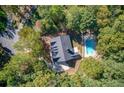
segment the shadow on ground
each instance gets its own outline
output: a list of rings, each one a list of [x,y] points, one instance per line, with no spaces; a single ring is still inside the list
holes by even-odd
[[[11,50],[7,49],[9,48],[3,47],[2,46],[0,43],[0,47],[3,49],[2,54],[0,57],[0,68],[1,70],[3,66],[7,63],[8,63],[8,62],[13,54],[12,54]]]
[[[82,44],[82,43],[81,40],[82,42],[81,34],[79,33],[74,32],[76,31],[68,31],[67,34],[70,35],[70,38],[80,44]]]

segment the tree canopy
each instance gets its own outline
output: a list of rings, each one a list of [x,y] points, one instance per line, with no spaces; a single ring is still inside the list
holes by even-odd
[[[71,30],[73,30],[79,32],[85,31],[87,29],[95,29],[97,27],[96,23],[95,12],[94,8],[96,7],[92,6],[69,6],[66,11],[68,12],[66,12],[67,14],[67,27]]]
[[[12,18],[12,26],[17,26],[19,22],[23,25],[19,32],[19,39],[14,46],[17,52],[13,55],[7,52],[6,48],[0,43],[0,86],[4,86],[37,87],[120,87],[124,86],[124,6],[106,6],[108,5],[100,6],[83,6],[79,5],[71,6],[64,5],[58,6],[54,5],[50,6],[51,5],[45,6],[30,6],[24,5],[22,6],[0,6],[0,32],[5,30],[8,22],[7,18]],[[45,56],[48,57],[48,53],[43,53],[47,51],[44,50],[43,42],[41,40],[43,35],[54,35],[62,31],[72,33],[74,32],[80,36],[82,32],[86,31],[88,29],[92,30],[96,36],[96,51],[101,57],[100,59],[92,58],[93,57],[86,58],[82,58],[84,59],[79,61],[81,61],[80,66],[78,70],[74,75],[70,75],[65,72],[61,73],[54,72],[46,63],[47,62],[44,58]],[[39,30],[36,29],[34,24],[39,21],[40,26]]]
[[[50,34],[61,31],[65,29],[66,21],[64,10],[64,7],[60,6],[39,6],[38,8],[38,12],[41,18],[42,30],[45,34],[45,32],[48,33],[52,33]]]
[[[2,10],[0,6],[0,32],[3,31],[5,31],[7,24],[7,17],[6,13],[3,9]]]

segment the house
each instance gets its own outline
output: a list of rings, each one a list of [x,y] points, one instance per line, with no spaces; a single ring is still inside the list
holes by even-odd
[[[61,35],[63,36],[58,36],[53,38],[51,41],[50,54],[53,66],[53,70],[57,71],[58,72],[64,71],[69,69],[70,67],[68,63],[69,62],[73,62],[73,60],[76,60],[79,56],[79,54],[74,52],[74,49],[73,49],[69,35]]]

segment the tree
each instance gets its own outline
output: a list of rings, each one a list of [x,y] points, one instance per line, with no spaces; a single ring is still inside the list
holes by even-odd
[[[101,62],[98,61],[92,58],[87,59],[83,60],[80,66],[79,72],[81,75],[81,73],[87,76],[94,79],[98,79],[101,78],[101,74],[103,73],[103,67],[101,63]],[[84,73],[82,73],[82,72],[83,72]]]
[[[7,63],[8,63],[8,62],[10,59],[12,54],[8,51],[7,50],[6,48],[1,45],[3,44],[0,44],[0,68],[1,70],[3,66]]]
[[[38,12],[41,18],[42,30],[44,33],[53,33],[64,30],[65,28],[66,20],[64,12],[64,7],[62,6],[39,6],[38,8]]]
[[[96,16],[98,26],[101,27],[109,26],[111,21],[110,16],[111,16],[111,12],[109,11],[108,6],[100,6],[97,13],[97,18]]]
[[[109,60],[105,60],[104,65],[104,71],[103,75],[104,79],[113,80],[113,79],[116,80],[123,80],[124,78],[123,79],[124,75],[124,67],[123,69],[124,64],[122,63],[117,63],[113,61]]]
[[[67,24],[67,28],[71,30],[76,30],[74,29],[79,30],[79,26],[80,14],[80,8],[77,6],[70,6],[66,9],[65,13],[66,13]],[[76,22],[76,20],[77,20],[77,21]]]
[[[0,8],[0,32],[3,31],[5,31],[7,24],[7,16],[4,10]]]
[[[14,28],[18,28],[20,23],[23,23],[24,25],[33,26],[34,25],[34,21],[36,21],[36,17],[34,16],[37,16],[36,13],[35,9],[36,11],[35,6],[27,5],[20,5],[22,6],[14,5],[10,6],[12,5],[2,5],[4,6],[0,6],[2,10],[3,9],[5,11],[9,19],[9,21],[10,19],[12,23]]]
[[[10,14],[15,13],[13,14],[19,13],[19,6],[15,5],[11,6],[12,5],[2,5],[4,6],[0,6],[7,14]]]
[[[22,83],[23,82],[22,77],[22,76],[31,72],[28,71],[31,71],[29,66],[30,66],[30,64],[32,61],[31,57],[30,57],[27,55],[22,54],[18,54],[18,55],[12,57],[9,63],[5,65],[2,71],[0,71],[0,75],[1,75],[0,81],[2,81],[6,82],[7,85],[5,86],[16,86],[20,84],[18,83]]]
[[[42,51],[43,47],[42,49],[42,44],[40,40],[40,33],[33,30],[33,29],[29,27],[25,27],[19,32],[20,38],[20,40],[16,43],[15,47],[18,51],[22,52],[20,51],[25,52],[29,53],[28,52],[31,54],[31,55],[39,57],[42,55]]]
[[[119,32],[119,30],[117,30],[114,28],[108,27],[106,27],[102,29],[101,28],[100,33],[98,37],[98,42],[97,47],[98,53],[102,54],[105,58],[109,59],[109,58],[117,61],[118,62],[123,62],[124,59],[123,58],[124,53],[123,49],[123,45],[124,39],[123,41],[124,36],[122,32]]]
[[[118,62],[123,62],[124,58],[123,59],[124,53],[123,49],[124,39],[123,41],[124,36],[123,32],[124,30],[123,23],[124,25],[123,21],[124,13],[121,7],[120,6],[116,6],[116,8],[112,7],[113,6],[109,6],[107,7],[106,5],[106,12],[107,10],[108,12],[106,13],[106,18],[107,18],[111,19],[111,23],[109,25],[105,26],[102,28],[100,28],[99,32],[100,32],[98,36],[98,42],[97,46],[98,52],[104,56],[105,58],[117,61]],[[109,12],[112,14],[111,15],[107,17],[107,14],[109,14]],[[108,8],[111,10],[109,11],[108,10]]]
[[[81,32],[82,31],[88,29],[92,29],[92,30],[96,29],[97,25],[96,24],[95,12],[95,10],[96,12],[95,7],[91,6],[91,7],[88,6],[81,9],[81,14],[80,27]]]
[[[90,6],[81,6],[83,7],[79,6],[72,6],[66,9],[67,13],[66,11],[67,19],[67,23],[68,21],[67,27],[72,30],[79,32],[85,31],[87,29],[93,29],[91,30],[96,29],[97,25],[96,26],[95,11],[97,10],[93,10],[97,8],[92,8],[95,6],[92,6],[88,7]]]
[[[0,6],[0,31],[4,31],[6,29],[7,15],[10,19],[11,14],[14,18],[13,22],[16,23],[15,21],[21,22],[25,25],[19,32],[19,41],[15,44],[16,54],[11,56],[7,51],[5,47],[0,44],[0,86],[10,86],[37,87],[81,87],[79,86],[88,87],[119,87],[124,86],[124,29],[124,6],[38,6],[34,7],[34,11],[32,6]],[[72,33],[73,32],[79,36],[80,36],[80,33],[88,29],[95,31],[94,33],[98,35],[97,38],[97,45],[96,49],[99,55],[103,55],[101,59],[86,58],[81,61],[79,69],[74,75],[69,75],[65,72],[61,73],[57,73],[48,68],[46,64],[41,57],[48,56],[44,52],[42,43],[40,40],[42,32],[36,30],[33,26],[36,20],[41,23],[41,29],[44,34],[54,34],[59,31],[65,31],[66,29]],[[17,21],[16,19],[17,16]]]
[[[124,14],[121,14],[117,17],[116,17],[113,23],[114,23],[113,26],[113,27],[116,31],[123,32],[124,32]],[[124,33],[122,33],[122,34],[123,34]]]
[[[10,19],[12,23],[12,27],[17,27],[18,22],[19,24],[20,18],[20,13],[21,15],[20,11],[20,7],[16,5],[11,5],[13,6],[7,5],[2,5],[4,6],[0,6],[2,10],[3,9],[7,15],[9,21]]]
[[[21,53],[17,53],[19,54],[14,55],[11,59],[9,63],[4,66],[3,70],[0,71],[0,85],[2,85],[2,83],[7,84],[4,86],[20,86],[24,85],[29,82],[34,82],[32,81],[36,79],[34,78],[39,78],[37,77],[42,76],[44,78],[47,78],[47,76],[45,77],[45,74],[49,73],[50,71],[48,72],[46,65],[42,60],[40,61],[36,58],[28,54]]]

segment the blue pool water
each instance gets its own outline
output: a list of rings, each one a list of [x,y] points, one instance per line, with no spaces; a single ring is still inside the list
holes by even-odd
[[[92,39],[87,39],[86,42],[86,51],[87,55],[92,56],[94,54],[95,50],[95,41]]]

